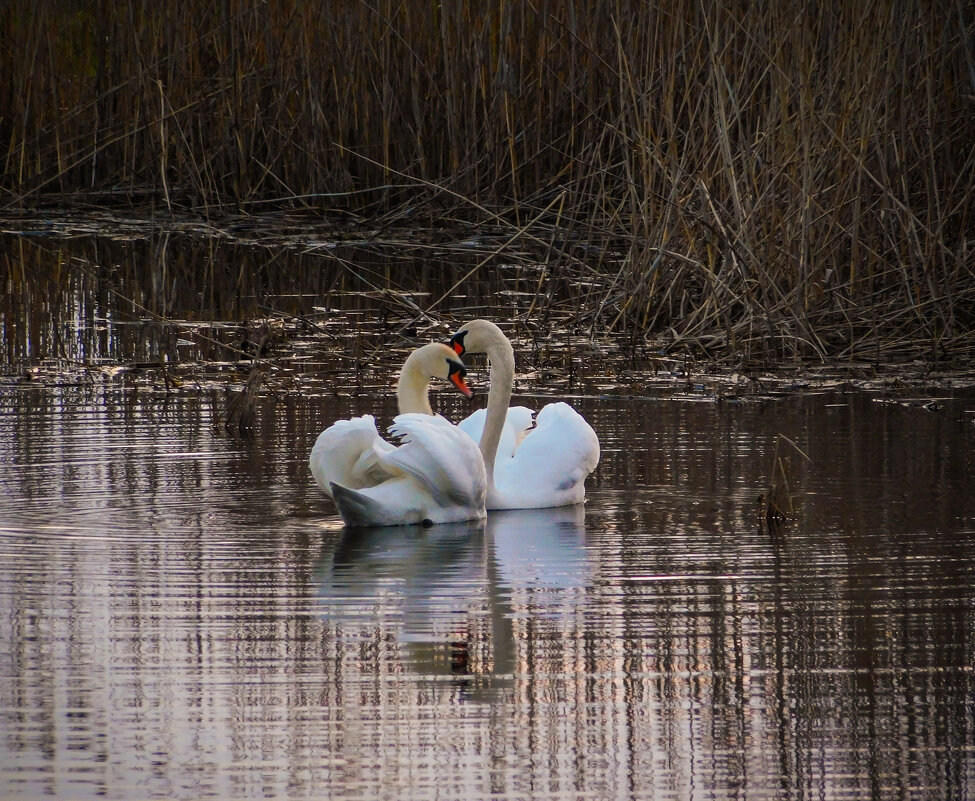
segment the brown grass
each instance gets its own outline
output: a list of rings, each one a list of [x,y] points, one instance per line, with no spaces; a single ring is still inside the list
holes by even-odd
[[[601,280],[570,294],[591,335],[615,332],[659,341],[669,350],[757,359],[970,359],[975,350],[975,311],[973,193],[975,189],[975,13],[963,3],[880,0],[825,4],[675,0],[671,2],[418,2],[306,3],[256,0],[163,4],[132,0],[77,2],[7,0],[0,15],[0,207],[9,215],[53,206],[135,204],[210,218],[284,208],[319,214],[338,211],[400,230],[463,225],[505,236],[499,259],[546,260],[555,282],[590,273]],[[532,312],[544,316],[547,299],[539,294]]]

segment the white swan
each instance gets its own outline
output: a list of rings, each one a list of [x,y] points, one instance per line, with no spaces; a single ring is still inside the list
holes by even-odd
[[[441,416],[434,415],[427,396],[431,378],[448,379],[469,398],[471,393],[464,380],[465,366],[451,348],[441,343],[433,343],[414,350],[405,362],[397,384],[399,411],[388,431],[402,442],[398,447],[381,439],[372,414],[336,422],[320,434],[311,452],[309,466],[318,485],[333,498],[347,527],[403,525],[422,523],[445,523],[484,518],[487,481],[482,456],[471,437]]]
[[[478,420],[477,413],[458,425],[480,443],[488,481],[487,510],[553,507],[579,503],[585,500],[585,480],[598,464],[600,452],[598,438],[589,423],[565,402],[549,403],[537,413],[534,429],[530,429],[531,411],[522,407],[508,408],[514,382],[514,354],[510,342],[498,326],[488,320],[475,320],[466,324],[451,337],[449,344],[459,356],[465,353],[486,353],[490,362],[490,387],[486,412]]]

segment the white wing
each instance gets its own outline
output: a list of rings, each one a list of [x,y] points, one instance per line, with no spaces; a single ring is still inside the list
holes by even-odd
[[[494,490],[489,493],[488,509],[544,508],[583,502],[585,498],[585,479],[597,466],[600,454],[598,438],[589,424],[568,403],[559,402],[546,405],[537,415],[535,428],[528,433],[511,458],[496,460],[494,472]]]
[[[497,458],[510,458],[532,428],[534,413],[531,409],[523,406],[512,406],[507,409],[505,423],[501,435],[497,451]],[[481,408],[476,411],[459,423],[458,427],[467,433],[475,442],[479,443],[481,438],[486,418],[486,409]]]
[[[394,476],[380,464],[379,456],[387,450],[393,447],[381,439],[372,414],[359,417],[338,421],[320,434],[312,448],[309,465],[316,482],[327,494],[331,495],[331,484],[336,483],[352,490],[375,485]]]
[[[465,432],[438,414],[433,416],[413,413],[397,415],[389,431],[402,440],[401,446],[385,453],[382,458],[383,465],[392,472],[397,471],[410,475],[417,481],[442,505],[472,505],[483,504],[486,493],[486,476],[481,455],[477,445]]]

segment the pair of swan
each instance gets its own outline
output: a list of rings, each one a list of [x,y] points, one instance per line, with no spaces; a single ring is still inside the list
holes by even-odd
[[[380,437],[372,415],[337,422],[321,434],[313,447],[309,465],[318,485],[333,498],[347,526],[376,526],[455,522],[486,517],[486,510],[541,508],[580,503],[585,499],[585,480],[599,461],[599,440],[589,424],[565,402],[547,404],[534,418],[530,408],[509,406],[514,380],[514,352],[508,339],[493,322],[475,319],[458,330],[446,345],[436,343],[419,348],[406,360],[396,389],[400,412],[389,431],[403,441],[399,447],[389,444]],[[486,353],[491,365],[487,408],[476,412],[456,426],[432,412],[427,395],[432,378],[448,379],[470,398],[461,357],[466,353]]]

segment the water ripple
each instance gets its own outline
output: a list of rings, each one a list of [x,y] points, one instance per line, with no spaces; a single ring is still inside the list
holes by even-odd
[[[867,399],[781,401],[771,410],[750,405],[636,404],[618,398],[583,407],[606,446],[586,506],[491,514],[486,523],[348,532],[309,477],[305,460],[318,420],[348,411],[299,398],[279,399],[262,411],[262,422],[250,440],[215,433],[212,397],[135,398],[120,390],[62,390],[0,392],[0,720],[0,793],[4,798],[73,797],[609,798],[763,799],[860,797],[969,798],[975,785],[975,670],[975,520],[962,423],[930,414],[904,430]],[[757,506],[777,431],[806,440],[813,462],[795,473],[798,517],[780,530],[767,530]]]

